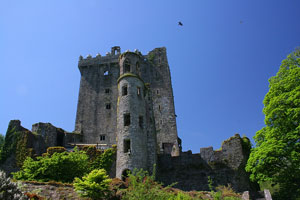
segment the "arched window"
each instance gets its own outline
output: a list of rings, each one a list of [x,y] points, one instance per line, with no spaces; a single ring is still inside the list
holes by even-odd
[[[126,59],[124,63],[124,73],[129,73],[131,71],[130,68],[130,63],[128,59]]]

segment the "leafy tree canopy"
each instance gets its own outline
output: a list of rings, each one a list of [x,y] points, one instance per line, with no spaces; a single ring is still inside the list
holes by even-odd
[[[266,181],[281,185],[280,186],[280,195],[288,195],[292,199],[300,194],[300,49],[298,49],[293,52],[283,61],[277,74],[269,79],[269,92],[265,95],[263,112],[265,115],[265,124],[267,125],[257,132],[254,138],[256,143],[256,147],[252,149],[246,168],[247,172],[251,172],[250,178],[259,182]],[[292,193],[296,196],[291,197]]]

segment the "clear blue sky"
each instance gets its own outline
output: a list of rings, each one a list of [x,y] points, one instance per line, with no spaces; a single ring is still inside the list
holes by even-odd
[[[68,131],[73,131],[79,88],[80,75],[77,65],[79,55],[96,55],[99,51],[103,56],[113,45],[121,46],[122,51],[138,49],[144,54],[157,47],[166,46],[171,71],[177,118],[178,132],[183,141],[183,149],[198,152],[200,147],[212,146],[216,149],[220,147],[222,141],[237,133],[252,138],[256,132],[264,126],[263,106],[262,101],[268,90],[268,78],[276,74],[282,60],[300,44],[300,0],[294,0],[150,0],[121,0],[117,1],[91,0],[13,0],[15,1],[3,0],[0,5],[0,133],[5,134],[10,119],[20,119],[24,127],[31,129],[31,125],[38,122],[49,122]],[[182,27],[177,25],[178,21],[183,23]]]

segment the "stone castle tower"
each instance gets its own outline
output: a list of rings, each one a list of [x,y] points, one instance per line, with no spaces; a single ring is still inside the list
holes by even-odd
[[[137,49],[133,52],[127,51],[121,54],[120,47],[112,47],[111,52],[102,57],[100,54],[93,58],[89,55],[84,60],[81,56],[78,65],[81,75],[80,87],[76,119],[75,132],[83,134],[83,143],[104,145],[107,147],[117,143],[117,170],[116,175],[120,178],[127,170],[131,170],[135,168],[142,168],[151,171],[152,167],[156,162],[156,154],[167,154],[178,155],[179,151],[173,93],[172,89],[170,71],[167,59],[166,48],[157,48],[148,53],[148,55],[142,55]]]

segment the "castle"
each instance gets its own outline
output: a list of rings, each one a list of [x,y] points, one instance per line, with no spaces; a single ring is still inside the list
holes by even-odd
[[[249,156],[251,146],[250,141],[246,136],[242,138],[237,134],[222,143],[221,149],[214,151],[212,147],[200,148],[200,153],[181,152],[181,142],[177,134],[176,119],[170,72],[165,48],[157,48],[151,51],[146,55],[142,55],[137,49],[133,52],[127,51],[121,54],[120,47],[112,47],[111,52],[102,57],[99,53],[95,58],[89,55],[85,58],[80,56],[78,65],[81,75],[80,86],[76,117],[75,128],[74,132],[68,132],[49,123],[37,123],[32,125],[31,131],[24,128],[19,120],[11,120],[8,127],[7,133],[12,139],[12,144],[17,144],[19,140],[23,142],[21,146],[31,156],[39,156],[46,152],[48,147],[59,146],[69,147],[76,146],[92,145],[105,149],[117,144],[117,157],[109,173],[110,177],[122,178],[135,168],[147,170],[151,172],[155,163],[157,171],[156,176],[157,180],[167,185],[177,182],[174,187],[187,191],[194,190],[209,190],[208,185],[209,176],[213,181],[215,185],[224,185],[231,184],[234,190],[240,192],[247,190],[257,190],[257,185],[250,182],[249,175],[244,169]],[[18,171],[19,167],[15,165],[19,158],[13,150],[10,156],[2,163],[0,163],[0,168],[8,173]],[[20,137],[13,137],[15,131],[19,133]]]
[[[166,52],[166,48],[157,48],[143,56],[137,49],[133,52],[127,51],[121,54],[120,47],[116,46],[111,48],[111,52],[102,57],[100,54],[93,58],[89,55],[84,59],[81,55],[78,66],[81,74],[80,86],[77,111],[75,127],[75,132],[82,134],[83,138],[83,143],[105,145],[110,148],[112,144],[117,144],[117,169],[116,174],[119,179],[128,170],[132,170],[135,168],[142,168],[150,171],[157,160],[156,154],[170,154],[174,156],[179,155],[179,151],[174,102],[170,72]]]

